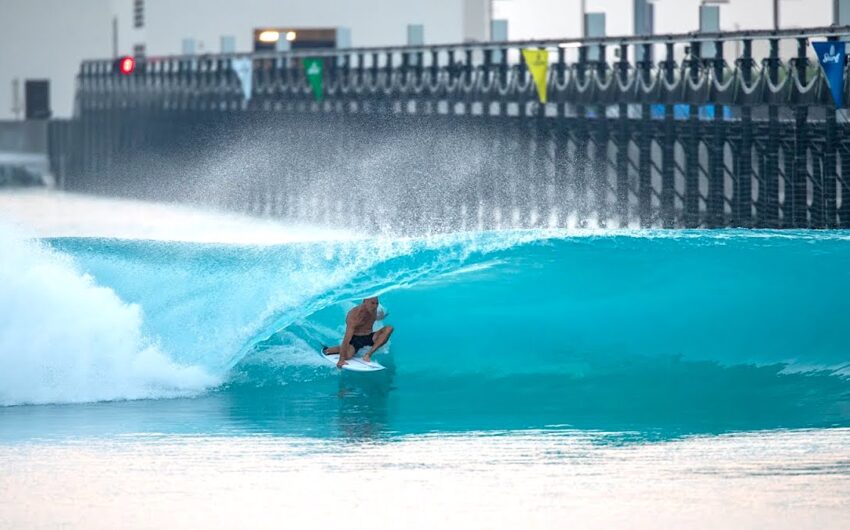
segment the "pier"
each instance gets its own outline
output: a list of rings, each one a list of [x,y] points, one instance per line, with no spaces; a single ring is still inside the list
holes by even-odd
[[[579,226],[818,228],[850,227],[850,125],[836,109],[827,80],[811,49],[812,40],[831,40],[842,46],[850,27],[837,26],[796,30],[618,37],[404,47],[138,58],[131,75],[117,71],[113,59],[85,61],[79,70],[76,118],[49,124],[51,163],[58,182],[67,190],[193,202],[289,219],[363,226],[391,226],[400,231]],[[547,50],[544,102],[522,50]]]

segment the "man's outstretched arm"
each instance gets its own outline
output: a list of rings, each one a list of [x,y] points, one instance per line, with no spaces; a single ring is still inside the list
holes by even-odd
[[[356,323],[356,318],[355,311],[351,311],[346,317],[346,329],[341,343],[339,347],[339,359],[337,365],[340,369],[345,364],[347,359],[353,357],[353,347],[350,343],[353,336]]]

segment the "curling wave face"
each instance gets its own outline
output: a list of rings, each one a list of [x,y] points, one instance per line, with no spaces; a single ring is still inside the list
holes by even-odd
[[[279,388],[290,384],[306,390],[340,376],[317,357],[316,345],[339,339],[344,313],[361,297],[379,293],[397,330],[382,361],[390,366],[392,384],[411,399],[453,384],[456,393],[455,409],[470,405],[470,396],[489,395],[505,404],[526,397],[525,407],[591,397],[576,389],[605,385],[612,400],[653,393],[661,385],[688,386],[733,384],[763,388],[766,376],[772,392],[799,391],[799,378],[829,388],[828,405],[817,421],[848,421],[834,396],[846,395],[847,348],[842,322],[850,309],[850,234],[842,232],[696,231],[653,231],[580,234],[558,231],[506,231],[447,235],[429,238],[320,241],[264,246],[242,246],[69,238],[31,242],[4,232],[1,271],[3,307],[0,400],[4,405],[186,395],[214,388]],[[772,384],[793,377],[795,391]]]
[[[0,227],[0,246],[3,250],[0,262],[0,405],[55,403],[182,396],[195,393],[221,381],[201,368],[176,362],[161,351],[142,331],[142,311],[138,304],[126,303],[110,288],[98,283],[89,275],[81,271],[71,258]]]

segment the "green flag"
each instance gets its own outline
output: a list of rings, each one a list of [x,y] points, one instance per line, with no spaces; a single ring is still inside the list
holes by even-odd
[[[316,101],[321,102],[323,98],[323,58],[305,58],[303,62],[305,69],[306,75],[311,87]]]

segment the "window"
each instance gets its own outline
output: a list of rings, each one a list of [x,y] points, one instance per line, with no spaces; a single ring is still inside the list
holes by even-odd
[[[144,0],[133,0],[133,28],[144,28]]]
[[[145,44],[135,44],[133,47],[133,56],[139,58],[143,58],[145,55]]]

